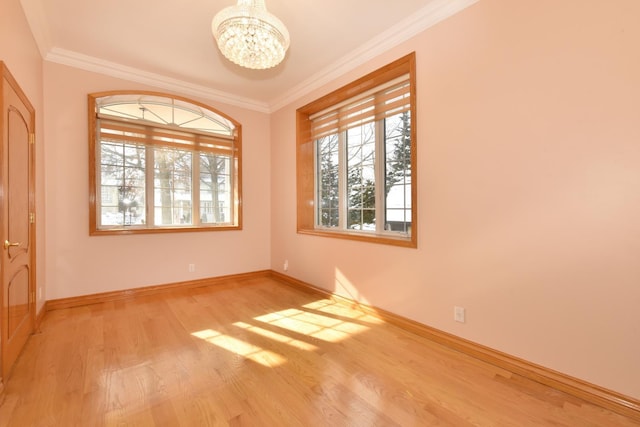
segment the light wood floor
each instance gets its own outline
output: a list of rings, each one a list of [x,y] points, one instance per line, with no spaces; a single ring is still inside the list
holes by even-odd
[[[6,385],[4,401],[0,407],[0,426],[397,426],[638,426],[635,422],[448,349],[352,309],[264,278],[215,286],[175,291],[146,297],[48,312],[39,333],[32,336]]]

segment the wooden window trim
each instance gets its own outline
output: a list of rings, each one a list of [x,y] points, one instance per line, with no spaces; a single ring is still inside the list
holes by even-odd
[[[88,124],[89,156],[89,234],[93,236],[102,235],[123,235],[194,232],[239,230],[243,229],[242,196],[242,125],[234,119],[210,106],[188,98],[160,92],[126,90],[122,91],[108,91],[88,94]],[[198,106],[215,113],[231,122],[235,128],[234,154],[231,158],[234,169],[234,177],[236,185],[232,188],[234,208],[234,217],[233,224],[218,225],[214,224],[203,226],[167,226],[148,228],[130,228],[126,227],[102,229],[98,228],[97,216],[98,212],[97,196],[98,198],[96,168],[97,131],[96,127],[98,116],[96,109],[96,99],[107,96],[114,96],[116,95],[147,95],[167,98],[171,98]],[[221,136],[218,140],[225,141],[227,137]],[[187,133],[194,133],[187,129],[183,130]],[[215,141],[216,137],[212,136],[208,138]],[[205,149],[201,152],[206,152],[214,150]],[[163,128],[161,124],[156,128]],[[176,129],[179,133],[181,129]]]
[[[417,248],[418,220],[417,186],[417,119],[415,51],[387,65],[296,110],[296,146],[297,214],[297,233],[303,234],[343,239],[413,248]],[[406,74],[409,74],[411,115],[411,199],[412,203],[411,216],[411,233],[409,238],[342,230],[318,229],[315,224],[315,183],[314,142],[312,137],[311,116],[338,104],[362,94]]]

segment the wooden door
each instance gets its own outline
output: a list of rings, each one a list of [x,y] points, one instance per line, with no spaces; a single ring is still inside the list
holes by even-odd
[[[35,322],[35,291],[34,258],[35,250],[33,154],[34,117],[35,113],[33,108],[3,63],[0,62],[2,73],[2,85],[1,89],[2,115],[0,126],[2,133],[2,148],[0,152],[0,211],[2,227],[0,235],[2,297],[1,336],[1,375],[6,378],[27,340],[33,331]]]

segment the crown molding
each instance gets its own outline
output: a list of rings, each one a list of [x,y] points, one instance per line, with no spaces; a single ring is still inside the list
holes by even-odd
[[[41,0],[20,0],[32,33],[44,60],[122,79],[165,89],[171,91],[264,113],[272,113],[295,101],[305,95],[339,78],[339,77],[451,16],[479,1],[480,0],[432,0],[423,8],[408,18],[395,25],[371,40],[269,102],[263,102],[239,96],[207,87],[168,77],[56,47],[52,43],[48,24]]]
[[[152,86],[183,94],[197,97],[216,102],[220,102],[239,107],[264,113],[271,113],[267,103],[245,98],[199,85],[126,66],[98,58],[59,48],[54,46],[50,35],[50,31],[43,5],[42,0],[20,0],[26,18],[41,55],[44,60],[122,79]]]
[[[270,111],[274,112],[293,102],[314,90],[319,88],[394,47],[479,1],[480,0],[435,0],[408,18],[395,25],[350,53],[284,93],[283,95],[269,103]]]
[[[54,47],[49,51],[44,60],[115,77],[149,85],[183,94],[197,97],[264,113],[270,113],[268,104],[228,93],[212,89],[208,87],[199,85],[126,66],[101,59]]]

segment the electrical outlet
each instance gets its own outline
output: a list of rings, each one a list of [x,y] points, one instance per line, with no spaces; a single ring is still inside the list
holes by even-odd
[[[283,268],[284,271],[288,271],[289,264],[287,259],[286,261],[285,259],[284,263]]]
[[[192,263],[188,265],[188,272],[195,272],[195,264]]]
[[[454,308],[454,320],[461,323],[465,323],[465,308],[456,306]]]

